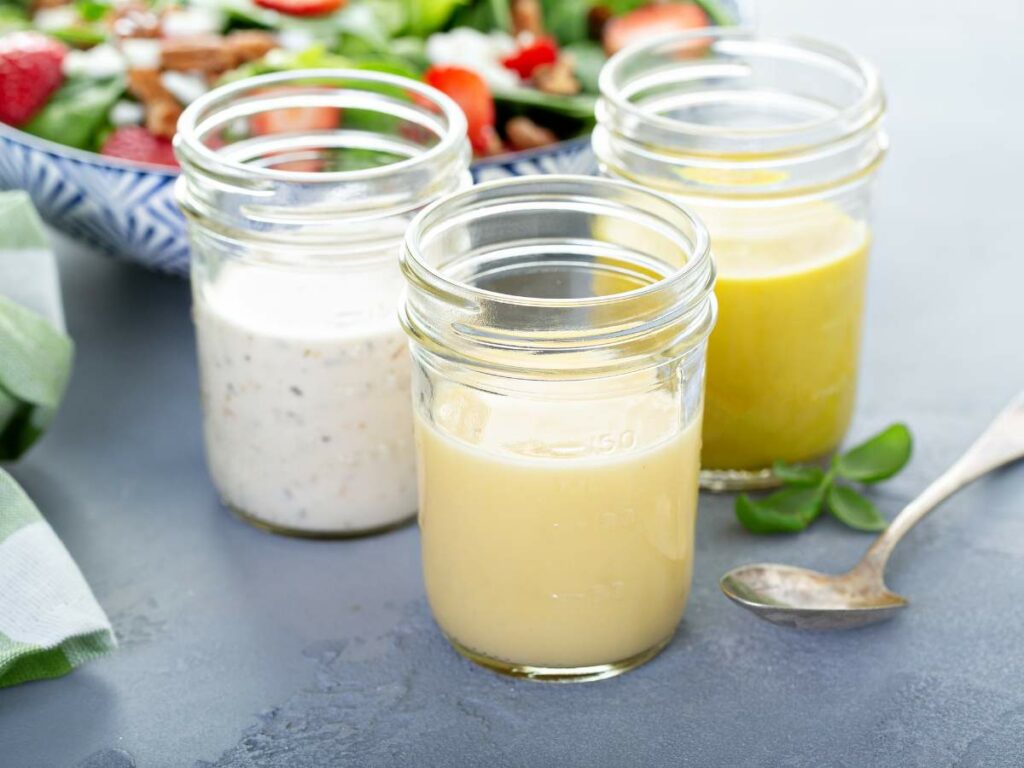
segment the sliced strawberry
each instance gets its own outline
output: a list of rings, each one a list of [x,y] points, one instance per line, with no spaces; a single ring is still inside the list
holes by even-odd
[[[178,167],[178,163],[173,153],[171,140],[157,136],[141,126],[123,126],[113,131],[107,138],[100,151],[102,155],[166,166]]]
[[[293,16],[318,16],[327,14],[338,10],[346,4],[346,0],[254,0],[256,5]]]
[[[545,36],[529,38],[527,42],[514,52],[501,60],[502,65],[516,72],[524,79],[530,78],[537,67],[546,64],[552,64],[558,60],[558,47],[554,39]]]
[[[266,135],[283,133],[333,129],[338,127],[340,120],[340,109],[333,107],[288,107],[256,114],[250,117],[250,130],[253,135]]]
[[[319,106],[321,107],[295,107],[281,108],[253,115],[249,119],[251,133],[256,136],[260,136],[284,133],[300,133],[338,128],[341,120],[341,108]],[[310,158],[277,162],[272,166],[278,170],[304,172],[318,172],[324,169],[324,161],[320,158]],[[287,86],[263,90],[263,93],[304,91],[309,89]]]
[[[484,80],[476,73],[464,68],[452,66],[431,66],[424,75],[427,84],[441,91],[454,100],[466,115],[468,126],[468,137],[473,148],[478,153],[493,153],[495,146],[495,104],[489,88]]]
[[[16,126],[24,125],[44,106],[63,81],[62,64],[68,48],[56,40],[36,32],[24,31],[7,34],[0,38],[0,122]]]
[[[606,53],[612,55],[630,44],[653,36],[709,26],[709,18],[703,9],[693,2],[654,4],[641,7],[623,16],[610,19],[604,26],[603,42]]]

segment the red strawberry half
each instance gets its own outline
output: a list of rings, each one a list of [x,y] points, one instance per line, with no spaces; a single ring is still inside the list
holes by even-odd
[[[425,74],[424,78],[427,84],[443,92],[459,105],[466,117],[468,125],[468,137],[473,148],[479,154],[491,154],[500,149],[500,141],[495,130],[495,104],[489,88],[484,80],[474,72],[457,66],[432,66]]]
[[[63,81],[62,64],[68,49],[58,41],[35,32],[23,31],[8,34],[0,38],[0,121],[14,126],[24,125],[44,106]]]
[[[515,71],[524,79],[530,78],[536,68],[545,64],[552,64],[558,60],[558,45],[551,37],[540,36],[527,41],[512,54],[502,59],[502,64],[507,68]]]
[[[334,12],[345,5],[346,0],[255,0],[256,5],[290,15],[297,16],[319,16]]]
[[[255,135],[266,135],[282,133],[337,129],[341,116],[341,109],[334,107],[288,107],[255,114],[250,117],[250,130]],[[285,86],[262,90],[261,93],[280,93],[303,92],[309,89]]]
[[[140,126],[123,126],[112,132],[105,141],[100,151],[102,155],[172,167],[178,167],[178,163],[173,153],[172,144],[169,139],[157,136]]]
[[[658,35],[709,26],[709,18],[703,9],[692,2],[670,2],[668,3],[656,3],[638,8],[623,16],[611,18],[603,28],[603,43],[607,54],[611,55],[632,43]]]

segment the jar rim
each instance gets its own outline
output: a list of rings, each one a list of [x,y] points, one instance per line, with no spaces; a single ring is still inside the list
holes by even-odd
[[[627,47],[610,58],[599,75],[599,110],[606,111],[609,106],[654,129],[686,137],[713,137],[717,139],[744,141],[755,139],[793,139],[786,147],[772,153],[775,157],[791,153],[804,154],[817,147],[843,141],[878,122],[885,112],[885,99],[878,70],[870,62],[840,46],[806,36],[765,35],[746,27],[708,27],[657,36]],[[694,47],[710,40],[714,42],[756,43],[767,53],[783,59],[802,57],[807,61],[818,60],[822,66],[842,67],[860,80],[859,96],[856,100],[817,120],[778,126],[753,128],[710,125],[654,114],[631,101],[628,94],[622,92],[626,70],[638,60],[665,46]],[[812,140],[813,132],[827,126],[836,126],[843,129],[825,139]]]
[[[536,175],[488,182],[444,198],[420,212],[408,228],[400,253],[400,265],[408,285],[398,316],[418,351],[471,367],[514,377],[559,376],[586,378],[659,365],[701,345],[716,321],[715,272],[708,232],[699,218],[668,196],[626,181],[579,175]],[[511,280],[512,291],[492,290],[471,281]],[[598,283],[601,275],[614,279],[611,283]]]
[[[403,242],[401,259],[403,270],[426,282],[434,291],[456,300],[479,300],[499,301],[505,305],[549,309],[581,309],[637,300],[664,289],[667,285],[699,279],[699,272],[707,269],[711,259],[710,235],[701,220],[668,196],[627,181],[598,177],[567,174],[543,174],[493,180],[475,185],[433,202],[418,213],[410,223]],[[511,194],[546,185],[554,187],[576,185],[583,189],[616,189],[645,197],[671,207],[673,211],[685,219],[695,234],[691,257],[677,269],[642,287],[608,295],[567,298],[551,298],[524,296],[493,291],[468,284],[450,277],[429,263],[420,246],[420,237],[474,198],[496,190],[508,190]]]
[[[418,81],[384,72],[346,68],[317,68],[270,73],[248,78],[213,89],[192,102],[181,115],[174,140],[175,150],[187,160],[218,176],[255,178],[270,182],[309,184],[336,184],[346,182],[369,182],[436,161],[444,156],[458,152],[465,139],[467,124],[465,114],[454,100],[438,90]],[[293,83],[305,84],[316,79],[345,81],[404,89],[428,108],[436,109],[448,125],[436,144],[415,155],[396,162],[365,169],[319,172],[301,171],[258,166],[226,157],[203,143],[199,135],[205,120],[216,114],[219,107],[229,104],[247,91],[254,94],[268,86],[278,86]]]

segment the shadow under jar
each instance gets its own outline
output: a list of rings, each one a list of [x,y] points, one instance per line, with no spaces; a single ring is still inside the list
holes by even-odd
[[[386,529],[411,518],[417,505],[407,340],[398,323],[396,311],[403,285],[397,257],[408,221],[426,204],[470,184],[465,118],[457,106],[441,93],[412,80],[367,71],[317,70],[268,75],[218,88],[192,104],[183,114],[174,146],[184,171],[175,192],[188,220],[192,251],[193,312],[197,337],[206,452],[212,479],[225,504],[246,520],[276,532],[307,536],[346,536]]]
[[[626,671],[656,655],[671,638],[683,612],[691,582],[706,339],[714,321],[713,272],[706,232],[698,221],[668,199],[622,182],[574,176],[546,176],[488,183],[448,198],[422,213],[409,228],[401,261],[409,285],[401,319],[412,341],[414,413],[419,474],[421,539],[426,592],[437,623],[457,650],[477,663],[511,675],[562,681],[601,679]]]
[[[701,484],[715,491],[773,485],[772,461],[808,462],[826,458],[840,443],[848,427],[854,404],[870,235],[868,216],[870,185],[888,146],[883,128],[884,100],[877,72],[863,60],[840,49],[812,40],[772,38],[741,30],[711,29],[664,37],[613,56],[602,72],[593,144],[603,175],[629,180],[670,195],[701,218],[708,228],[719,275],[715,289],[721,314],[709,344]]]

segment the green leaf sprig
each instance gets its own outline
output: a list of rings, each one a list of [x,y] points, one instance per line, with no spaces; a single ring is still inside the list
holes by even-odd
[[[859,531],[876,532],[884,529],[888,524],[873,503],[845,481],[868,485],[890,478],[903,469],[912,454],[912,438],[909,430],[904,424],[893,424],[854,448],[835,457],[827,471],[817,466],[799,465],[778,461],[773,466],[773,473],[786,487],[767,496],[754,499],[743,493],[736,500],[735,509],[738,520],[749,531],[760,534],[798,532],[807,528],[827,508],[833,516],[846,525]]]

